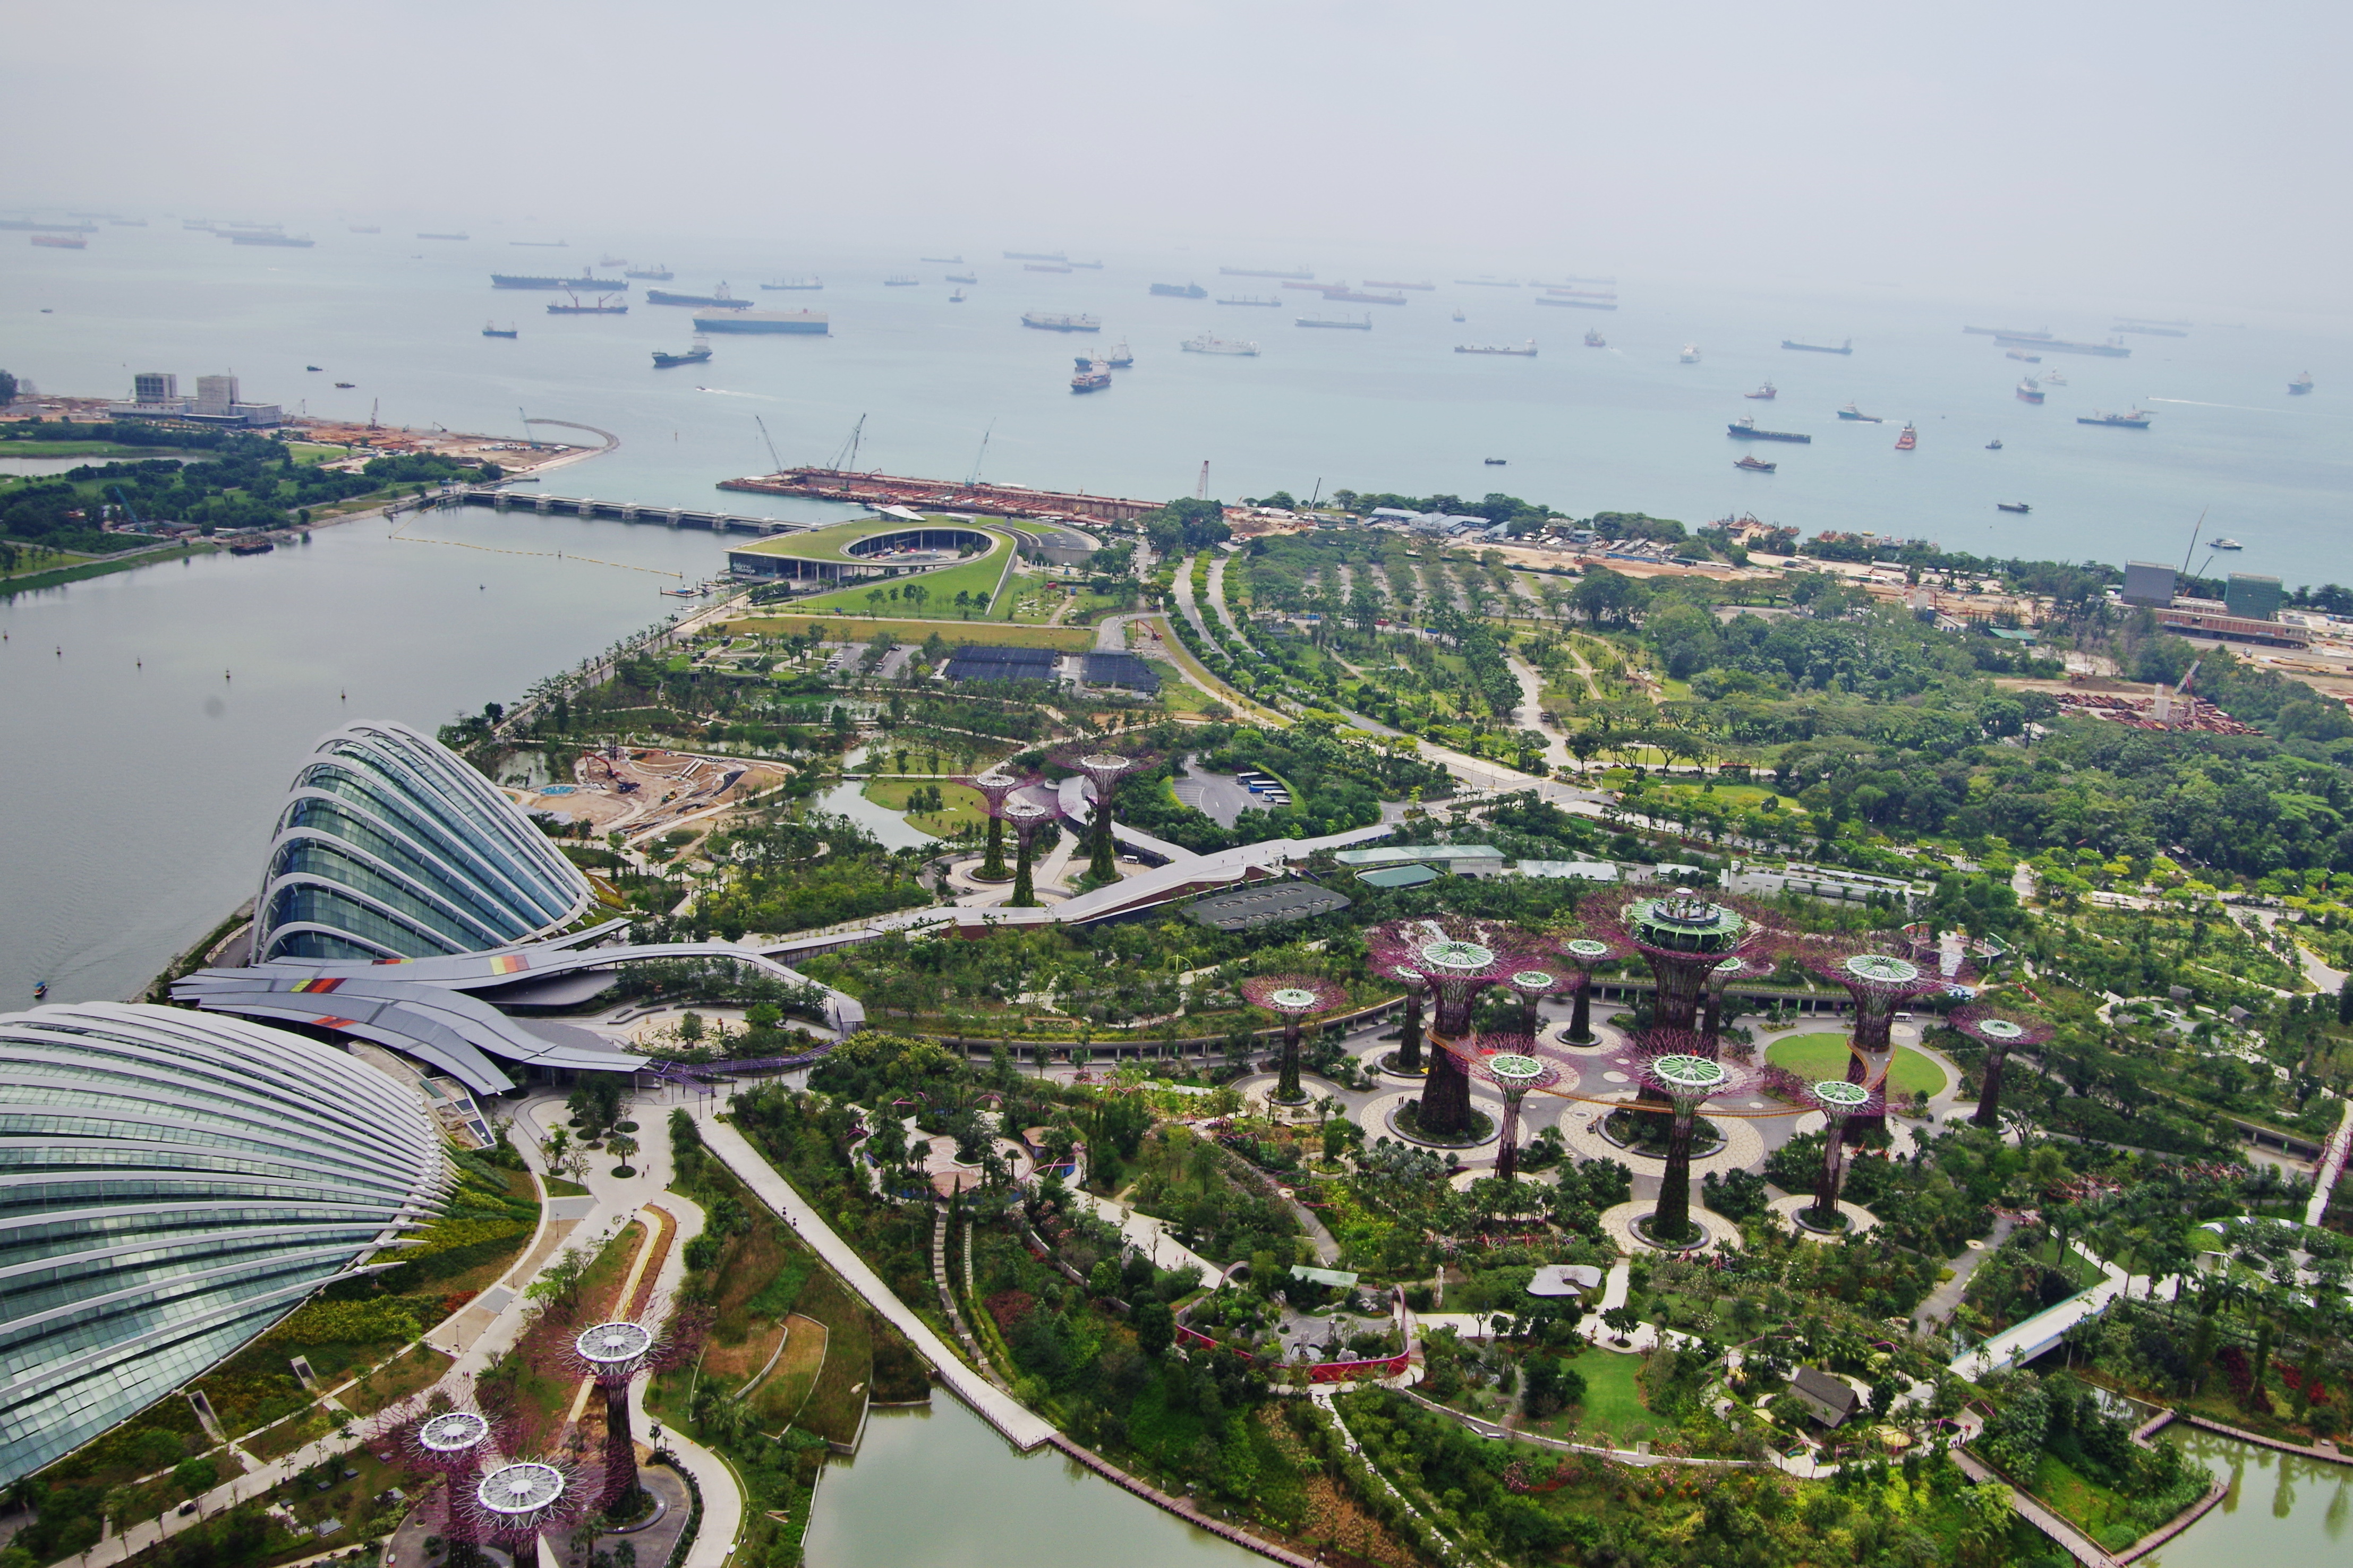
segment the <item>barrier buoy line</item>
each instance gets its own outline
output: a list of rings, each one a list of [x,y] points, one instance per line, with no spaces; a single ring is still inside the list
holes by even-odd
[[[683,573],[608,561],[565,552],[529,551],[481,545],[473,542],[425,538],[406,533],[407,523],[404,522],[393,529],[389,538],[406,542],[426,542],[512,555],[571,560],[672,578],[681,581],[685,581]]]

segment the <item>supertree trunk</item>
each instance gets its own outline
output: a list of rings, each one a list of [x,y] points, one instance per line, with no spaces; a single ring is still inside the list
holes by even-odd
[[[1590,981],[1577,986],[1575,996],[1572,1017],[1566,1038],[1570,1043],[1580,1045],[1590,1044],[1594,1038],[1591,1028],[1590,998]]]
[[[1827,1129],[1824,1153],[1815,1201],[1807,1211],[1810,1222],[1818,1229],[1830,1230],[1840,1226],[1838,1202],[1846,1163],[1841,1135],[1843,1118]]]
[[[1703,955],[1697,963],[1651,954],[1651,966],[1656,981],[1651,1024],[1656,1029],[1695,1030],[1707,973],[1716,961],[1713,955]]]
[[[1423,1016],[1423,997],[1421,993],[1410,991],[1407,994],[1399,1049],[1397,1056],[1398,1069],[1402,1073],[1418,1074],[1422,1070]]]
[[[1004,824],[1000,817],[993,816],[989,818],[983,865],[978,875],[983,879],[994,881],[1003,881],[1007,875],[1004,860]]]
[[[1652,1217],[1651,1230],[1654,1239],[1669,1243],[1680,1243],[1690,1235],[1690,1158],[1697,1107],[1688,1102],[1678,1102],[1674,1108],[1661,1193]]]
[[[1008,907],[1023,908],[1037,907],[1039,902],[1034,891],[1029,836],[1025,833],[1018,836],[1016,870],[1013,891],[1008,902]]]
[[[1973,1124],[1985,1128],[1999,1127],[2000,1097],[2008,1048],[1998,1046],[1989,1047],[1985,1065],[1981,1089],[1972,1119]]]
[[[1105,785],[1098,787],[1090,831],[1092,840],[1089,875],[1097,881],[1105,883],[1116,879],[1117,874],[1110,789]]]
[[[1282,1038],[1277,1099],[1284,1102],[1295,1104],[1304,1098],[1300,1083],[1301,1025],[1296,1017],[1286,1018]]]
[[[1504,1097],[1499,1147],[1495,1169],[1496,1177],[1507,1184],[1515,1183],[1518,1164],[1517,1138],[1521,1096],[1507,1092]]]
[[[1422,1132],[1445,1137],[1465,1136],[1473,1125],[1470,1078],[1441,1041],[1430,1054],[1425,1086],[1419,1102],[1418,1121]]]
[[[607,1423],[603,1507],[609,1511],[630,1506],[639,1494],[640,1482],[628,1405],[628,1380],[620,1380],[606,1384]]]

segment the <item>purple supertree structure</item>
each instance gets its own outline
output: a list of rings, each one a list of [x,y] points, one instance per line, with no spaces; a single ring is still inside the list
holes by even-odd
[[[1690,1154],[1693,1132],[1700,1106],[1708,1099],[1739,1090],[1752,1076],[1737,1066],[1700,1053],[1701,1037],[1694,1031],[1653,1029],[1643,1036],[1637,1070],[1647,1095],[1666,1102],[1672,1110],[1661,1194],[1649,1223],[1649,1239],[1670,1247],[1685,1247],[1698,1238],[1690,1217]]]
[[[1428,977],[1412,967],[1398,967],[1385,972],[1407,991],[1399,1048],[1382,1065],[1402,1075],[1421,1076],[1424,1071],[1422,1054],[1424,1002],[1430,989]]]
[[[2012,1049],[2045,1044],[2056,1031],[2049,1022],[2021,1011],[1990,1005],[1975,1005],[1957,1010],[1950,1021],[1957,1030],[1986,1046],[1988,1054],[1983,1072],[1981,1089],[1972,1119],[1975,1125],[1987,1128],[1998,1127],[2000,1086],[2007,1056]]]
[[[1742,900],[1682,889],[1654,888],[1638,890],[1608,918],[1592,921],[1591,939],[1620,942],[1645,959],[1657,983],[1651,1020],[1652,1028],[1695,1031],[1701,1028],[1701,1010],[1711,973],[1725,959],[1757,952],[1767,944],[1763,910]]]
[[[1093,787],[1089,830],[1090,848],[1089,876],[1099,882],[1108,882],[1117,878],[1115,845],[1113,829],[1113,794],[1120,779],[1149,764],[1149,758],[1106,752],[1090,752],[1059,757],[1060,764],[1084,774]]]
[[[1571,966],[1547,958],[1524,963],[1505,976],[1504,984],[1522,1000],[1523,1011],[1519,1032],[1534,1039],[1541,1031],[1539,1006],[1545,997],[1562,994],[1575,989],[1578,983],[1577,972]]]
[[[1841,1079],[1814,1082],[1806,1094],[1811,1106],[1824,1113],[1827,1122],[1823,1161],[1814,1203],[1798,1213],[1798,1223],[1809,1229],[1831,1233],[1843,1228],[1844,1222],[1837,1207],[1845,1168],[1843,1128],[1855,1115],[1884,1112],[1884,1098],[1878,1089]]]
[[[1540,940],[1512,927],[1483,921],[1454,920],[1440,924],[1419,921],[1393,921],[1366,931],[1366,939],[1376,963],[1393,972],[1409,968],[1425,976],[1438,1005],[1426,1079],[1417,1114],[1420,1131],[1440,1137],[1467,1137],[1473,1126],[1469,1078],[1448,1046],[1470,1037],[1472,1004],[1480,991],[1543,959]]]
[[[497,1431],[491,1419],[470,1405],[436,1413],[414,1411],[392,1433],[408,1466],[445,1477],[447,1522],[443,1532],[449,1544],[451,1563],[460,1568],[470,1568],[480,1542],[473,1510],[467,1501],[484,1469],[497,1462]]]
[[[506,1548],[517,1562],[537,1561],[539,1538],[545,1532],[564,1536],[597,1509],[603,1489],[594,1469],[558,1457],[502,1462],[483,1472],[460,1501],[477,1539]]]
[[[1580,932],[1557,942],[1557,952],[1576,971],[1575,1003],[1571,1020],[1564,1038],[1574,1045],[1590,1045],[1594,1039],[1591,1028],[1590,1005],[1593,970],[1625,958],[1631,950],[1629,944],[1591,932]]]
[[[650,1305],[639,1318],[607,1321],[586,1327],[555,1354],[559,1368],[570,1375],[589,1377],[604,1391],[606,1404],[606,1435],[601,1494],[594,1500],[607,1511],[627,1505],[638,1496],[640,1487],[628,1402],[628,1388],[638,1375],[665,1369],[692,1352],[692,1325],[674,1320],[658,1305]],[[673,1326],[684,1331],[667,1331]]]
[[[1034,780],[994,770],[959,781],[981,795],[989,821],[981,868],[971,874],[977,879],[995,882],[1008,880],[1009,876],[1004,863],[1004,808],[1009,798]]]
[[[1777,966],[1777,955],[1769,951],[1769,941],[1746,952],[1726,956],[1706,973],[1699,1032],[1705,1046],[1704,1055],[1720,1057],[1723,1019],[1723,997],[1729,984],[1735,981],[1759,979],[1771,974]]]
[[[1303,1105],[1307,1098],[1300,1084],[1300,1045],[1303,1022],[1306,1017],[1339,1007],[1346,1002],[1345,989],[1328,980],[1314,976],[1282,974],[1246,978],[1240,988],[1250,1005],[1278,1015],[1283,1022],[1279,1082],[1273,1098],[1279,1104]]]
[[[1008,901],[1008,908],[1029,908],[1039,906],[1034,889],[1030,847],[1034,831],[1057,816],[1056,808],[1025,796],[1016,796],[1007,801],[999,813],[1004,820],[1013,823],[1018,839],[1018,855],[1013,893]]]
[[[1442,1047],[1470,1076],[1494,1086],[1502,1096],[1504,1104],[1495,1175],[1509,1184],[1516,1181],[1518,1118],[1522,1101],[1529,1092],[1556,1087],[1564,1076],[1559,1068],[1535,1056],[1535,1040],[1532,1034],[1485,1032],[1466,1042]]]
[[[1895,1010],[1905,1001],[1946,990],[1948,980],[1911,959],[1871,947],[1844,942],[1806,943],[1796,949],[1804,966],[1816,976],[1847,990],[1853,999],[1852,1057],[1846,1076],[1849,1081],[1882,1090],[1893,1064],[1892,1023]],[[1879,1112],[1852,1115],[1845,1125],[1845,1138],[1854,1143],[1885,1122],[1883,1100]]]

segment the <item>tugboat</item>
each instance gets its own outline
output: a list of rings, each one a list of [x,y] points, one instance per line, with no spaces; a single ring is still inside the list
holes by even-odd
[[[1497,458],[1487,458],[1482,459],[1483,466],[1504,466],[1507,465],[1507,459]]]
[[[685,364],[707,362],[712,357],[712,352],[705,337],[697,334],[689,351],[678,353],[652,351],[652,359],[655,368],[666,368]]]
[[[2244,548],[2241,542],[2227,537],[2211,541],[2209,548],[2215,551],[2238,552]]]
[[[1608,346],[1606,339],[1597,331],[1588,330],[1584,338],[1584,345],[1589,348],[1604,348]]]
[[[2136,408],[2125,414],[2100,413],[2095,416],[2079,416],[2076,423],[2083,425],[2139,429],[2147,429],[2153,416],[2147,411]]]
[[[1997,509],[2006,512],[2023,514],[2030,512],[2031,509],[2029,503],[2021,502],[2017,503],[1997,503]]]
[[[1873,423],[1883,423],[1882,416],[1871,416],[1861,412],[1855,403],[1852,402],[1838,411],[1838,417],[1842,420]]]
[[[1758,389],[1743,395],[1746,398],[1755,400],[1775,400],[1778,395],[1778,390],[1768,379]]]
[[[965,302],[966,297],[962,289],[958,288],[951,293],[949,302],[955,303]]]
[[[1916,445],[1916,433],[1913,423],[1907,422],[1900,434],[1895,446],[1895,450],[1905,451],[1915,449]]]
[[[1131,368],[1134,363],[1133,353],[1124,341],[1113,349],[1105,363],[1113,369]]]
[[[1103,362],[1085,356],[1078,356],[1075,360],[1076,368],[1070,384],[1071,392],[1075,394],[1089,393],[1109,387],[1113,384],[1109,366]]]
[[[2021,401],[2033,405],[2042,405],[2045,400],[2044,393],[2035,378],[2031,375],[2021,379],[2016,389],[2016,396]]]
[[[1683,347],[1679,357],[1680,363],[1687,364],[1700,363],[1701,353],[1699,346],[1694,343],[1688,343]]]
[[[487,322],[481,335],[491,338],[514,339],[519,337],[519,330],[511,324],[510,328],[502,330],[497,329],[493,323]]]
[[[1998,451],[2003,449],[2003,444],[2000,438],[1996,437],[1987,442],[1985,449],[1991,451]]]
[[[2308,370],[2288,383],[2288,391],[2293,395],[2307,395],[2313,391],[2314,380]]]
[[[1746,455],[1736,460],[1735,464],[1736,468],[1753,472],[1770,473],[1777,471],[1778,464],[1771,461],[1761,460],[1753,455]]]

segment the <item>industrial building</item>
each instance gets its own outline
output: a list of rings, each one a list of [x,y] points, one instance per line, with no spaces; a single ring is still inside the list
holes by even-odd
[[[184,397],[179,392],[175,374],[153,371],[134,374],[132,401],[110,405],[107,411],[111,417],[170,420],[229,426],[270,427],[284,422],[281,405],[248,403],[242,401],[237,376],[230,374],[199,376],[195,397]]]

